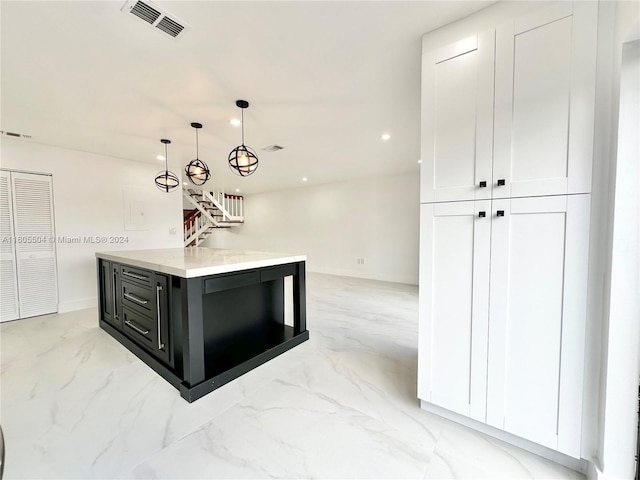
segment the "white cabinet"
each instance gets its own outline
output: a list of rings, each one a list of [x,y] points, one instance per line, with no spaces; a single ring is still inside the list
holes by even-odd
[[[492,206],[491,259],[487,403],[487,423],[519,436],[578,458],[580,454],[584,349],[586,321],[590,195],[571,195],[493,200]]]
[[[529,15],[507,22],[496,29],[494,156],[493,163],[493,197],[497,198],[582,193],[591,192],[591,177],[595,88],[597,2],[565,2],[538,10]],[[504,180],[504,186],[498,186],[498,180]]]
[[[495,29],[472,36],[423,54],[422,95],[421,203],[567,194],[590,192],[594,117],[597,2],[559,2],[547,7],[545,2],[526,15],[498,25]]]
[[[490,199],[492,167],[494,64],[495,34],[493,30],[467,38],[424,55],[422,70],[423,85],[422,90],[421,203],[459,200]]]
[[[489,281],[491,221],[490,217],[491,201],[455,202],[421,205],[421,235],[419,370],[418,396],[426,401],[481,421],[485,421],[486,393]]]
[[[584,348],[590,195],[575,195],[429,204],[421,205],[420,327],[419,339],[418,396],[424,400],[575,457],[579,457],[581,424],[582,366]]]

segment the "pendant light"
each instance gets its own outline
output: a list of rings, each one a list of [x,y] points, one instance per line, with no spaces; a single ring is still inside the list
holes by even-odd
[[[200,186],[211,178],[210,171],[206,163],[199,159],[199,153],[198,130],[202,128],[202,124],[194,122],[190,124],[196,130],[196,158],[190,161],[185,168],[186,175],[192,184]]]
[[[173,173],[168,171],[168,149],[167,145],[171,143],[171,141],[167,139],[163,139],[159,140],[165,145],[165,170],[158,173],[155,178],[155,183],[158,188],[164,192],[167,193],[171,191],[177,187],[180,183],[178,177]]]
[[[237,100],[236,103],[237,107],[241,108],[242,116],[242,144],[231,151],[228,158],[229,165],[233,172],[241,176],[248,176],[255,172],[258,166],[258,158],[253,149],[244,145],[244,122],[243,115],[244,109],[248,108],[249,104],[246,100]]]

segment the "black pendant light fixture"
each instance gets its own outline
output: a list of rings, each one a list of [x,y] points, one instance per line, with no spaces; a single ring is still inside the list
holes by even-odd
[[[237,100],[236,105],[241,108],[242,116],[242,144],[231,151],[228,158],[229,165],[233,172],[241,176],[248,176],[255,172],[258,166],[258,158],[253,149],[244,145],[244,122],[243,115],[244,109],[249,108],[249,103],[244,100]]]
[[[190,161],[185,168],[186,175],[192,184],[200,186],[211,178],[210,171],[206,163],[199,159],[199,153],[198,130],[202,128],[203,125],[199,123],[194,122],[190,125],[196,130],[196,158]]]
[[[167,193],[175,189],[181,183],[177,176],[173,173],[168,171],[168,149],[167,145],[171,143],[171,141],[167,139],[162,139],[160,140],[165,146],[165,170],[158,173],[155,178],[155,183],[158,188],[164,192]]]

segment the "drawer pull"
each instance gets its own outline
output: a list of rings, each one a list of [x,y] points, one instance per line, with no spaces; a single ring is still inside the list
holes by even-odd
[[[479,211],[478,216],[480,218],[484,218],[486,216],[486,212],[484,211]]]
[[[126,293],[124,293],[124,297],[141,305],[144,305],[148,303],[148,300],[143,299],[132,294]]]
[[[146,336],[149,332],[149,330],[144,330],[135,325],[134,323],[128,320],[126,320],[125,323],[126,324],[133,329],[139,333]]]
[[[134,274],[123,270],[122,274],[126,276],[140,280],[147,281],[149,277],[141,275]]]
[[[497,186],[505,186],[506,182],[505,183],[505,179],[498,179],[497,184]]]
[[[505,210],[497,210],[496,215],[499,217],[504,217],[505,212],[503,211]]]
[[[157,301],[156,304],[157,308],[157,331],[158,349],[164,349],[164,345],[161,341],[161,327],[160,323],[161,319],[160,302],[160,297],[162,290],[162,285],[156,285],[157,293],[156,297]]]
[[[479,188],[486,188],[487,186],[487,181],[480,181],[479,184]]]
[[[118,320],[116,298],[117,278],[117,270],[113,269],[113,285],[112,289],[113,311],[113,317],[114,321]]]

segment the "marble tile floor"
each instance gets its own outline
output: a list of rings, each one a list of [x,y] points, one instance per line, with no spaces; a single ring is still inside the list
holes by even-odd
[[[277,478],[420,479],[582,479],[583,475],[419,409],[416,393],[417,347],[417,287],[390,283],[317,274],[307,274],[307,314],[311,340],[189,405],[171,386],[97,326],[97,310],[91,309],[0,324],[1,367],[0,418],[7,442],[5,479],[76,478]]]

